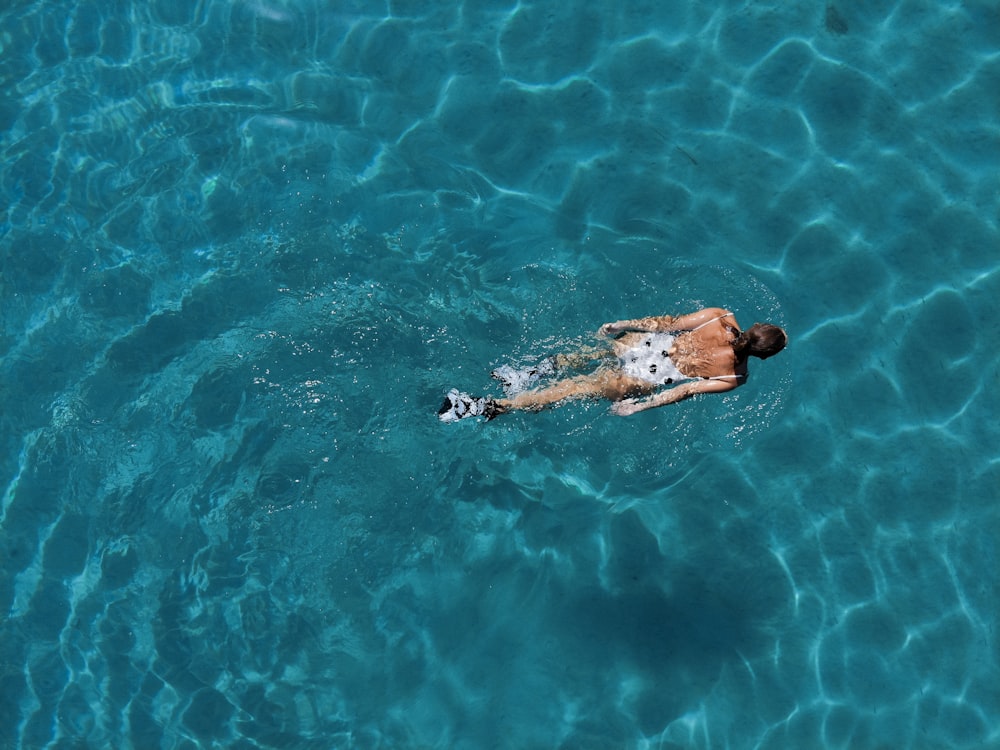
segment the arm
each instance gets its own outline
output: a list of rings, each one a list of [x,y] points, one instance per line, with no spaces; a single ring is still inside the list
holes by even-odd
[[[668,316],[657,316],[606,323],[599,330],[599,334],[607,336],[629,331],[646,332],[666,332],[691,330],[702,324],[730,313],[723,308],[711,307],[689,314],[678,317]]]
[[[645,399],[625,399],[612,404],[612,412],[620,416],[627,416],[642,411],[678,402],[697,394],[726,392],[737,387],[738,383],[737,378],[728,378],[719,380],[701,380],[684,383]]]
[[[636,319],[623,320],[604,324],[599,330],[600,335],[608,336],[630,331],[639,332],[665,332],[678,329],[675,324],[676,319],[671,316],[655,316]]]

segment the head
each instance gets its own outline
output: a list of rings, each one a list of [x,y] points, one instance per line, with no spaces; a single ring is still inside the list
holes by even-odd
[[[787,344],[787,335],[782,328],[769,324],[755,323],[753,326],[742,332],[734,343],[734,347],[737,353],[741,357],[752,355],[762,359],[766,359],[780,352]]]

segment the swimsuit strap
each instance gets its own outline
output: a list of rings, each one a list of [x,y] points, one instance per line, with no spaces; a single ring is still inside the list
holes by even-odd
[[[730,312],[723,313],[724,314],[706,321],[703,323],[690,330],[690,332],[694,332],[707,325],[711,323],[732,315],[734,314]]]

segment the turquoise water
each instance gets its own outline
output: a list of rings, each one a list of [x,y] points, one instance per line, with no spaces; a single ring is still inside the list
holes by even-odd
[[[672,3],[386,2],[14,2],[0,13],[0,557],[0,748],[987,748],[1000,746],[998,366],[996,300],[1000,298],[1000,12],[994,2]],[[585,343],[603,321],[707,306],[786,326],[792,343],[735,392],[617,419],[600,403],[442,426],[433,415],[448,387],[497,394],[488,372]]]

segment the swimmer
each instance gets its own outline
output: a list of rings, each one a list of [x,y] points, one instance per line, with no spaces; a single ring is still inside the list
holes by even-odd
[[[721,308],[708,308],[679,317],[659,316],[606,323],[599,328],[598,335],[610,339],[606,345],[566,355],[556,355],[533,367],[516,370],[508,366],[499,368],[491,374],[504,384],[506,398],[474,397],[452,388],[438,412],[440,421],[450,422],[473,416],[483,416],[488,420],[514,410],[537,411],[566,400],[585,398],[604,398],[613,402],[611,409],[614,414],[623,416],[681,401],[695,395],[730,391],[746,382],[748,376],[747,361],[750,356],[766,359],[780,352],[787,345],[787,334],[778,326],[756,323],[745,331],[740,329],[732,312]],[[593,372],[557,380],[548,386],[526,390],[531,385],[562,370],[580,368],[598,362]]]

